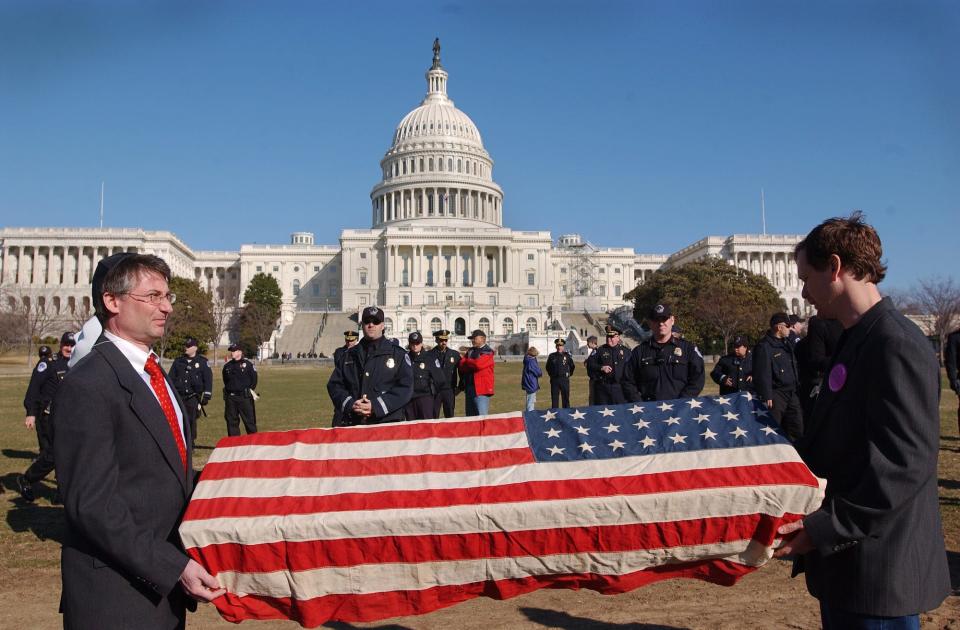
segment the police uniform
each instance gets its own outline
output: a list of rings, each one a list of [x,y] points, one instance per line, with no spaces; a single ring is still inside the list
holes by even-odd
[[[239,422],[241,418],[247,434],[257,433],[255,405],[252,392],[257,386],[258,377],[254,364],[243,356],[239,359],[231,359],[222,367],[225,407],[224,411],[228,436],[240,436]],[[241,348],[236,345],[232,345],[227,349],[231,352]]]
[[[372,340],[365,336],[359,343],[346,351],[340,363],[336,364],[327,385],[328,392],[335,406],[341,412],[341,426],[399,421],[404,420],[404,407],[412,397],[413,376],[412,365],[407,352],[384,336]],[[372,416],[366,417],[351,412],[353,404],[364,397],[370,401]],[[376,323],[383,323],[382,309],[373,306],[363,309],[363,319],[373,317]]]
[[[947,336],[946,349],[944,356],[944,361],[947,372],[948,380],[950,388],[960,397],[960,373],[958,373],[958,367],[960,367],[960,329]],[[957,418],[958,426],[958,432],[960,432],[960,406],[958,406]]]
[[[753,385],[761,401],[773,400],[773,407],[770,411],[771,415],[783,429],[789,439],[796,442],[803,434],[803,417],[797,392],[798,380],[798,369],[794,351],[794,344],[787,338],[779,338],[768,332],[756,345],[753,352]],[[775,314],[771,320],[771,328],[775,328],[778,323],[787,323],[786,314]]]
[[[550,378],[551,398],[551,408],[566,408],[570,406],[569,394],[570,388],[570,378],[575,370],[575,363],[571,354],[564,350],[564,343],[562,339],[556,339],[555,344],[557,351],[549,354],[546,363],[546,370]]]
[[[450,348],[442,349],[437,345],[429,351],[435,364],[439,363],[442,376],[436,384],[437,390],[435,402],[438,417],[441,410],[444,418],[455,417],[455,397],[460,387],[458,367],[462,358],[459,352]],[[435,339],[438,343],[442,340],[448,341],[450,333],[446,330],[439,330],[434,333]]]
[[[411,399],[405,407],[405,419],[410,420],[435,418],[437,414],[435,399],[437,388],[437,382],[444,378],[439,361],[435,355],[422,349],[423,338],[419,332],[414,332],[409,335],[409,341],[410,345],[421,344],[420,352],[409,351],[409,358],[412,364],[413,386],[413,391]]]
[[[212,371],[208,364],[206,357],[198,354],[191,358],[186,353],[174,360],[170,368],[169,375],[170,380],[183,401],[189,427],[191,444],[195,444],[197,435],[197,417],[200,406],[205,406],[212,396]],[[188,338],[185,343],[185,347],[197,347],[196,339]]]
[[[588,361],[587,368],[590,375],[595,381],[595,404],[618,404],[627,402],[623,389],[624,370],[630,356],[629,351],[621,345],[611,346],[608,342],[598,348]],[[620,335],[621,331],[615,327],[608,325],[606,328],[607,338]],[[603,367],[611,367],[611,372],[604,372]]]
[[[357,331],[353,330],[349,330],[343,332],[345,342],[343,346],[336,348],[333,355],[334,366],[338,365],[342,360],[347,350],[358,341],[359,336]],[[333,412],[332,427],[341,426],[341,413],[339,408],[334,403],[333,408]]]
[[[702,357],[697,347],[684,339],[672,336],[669,340],[662,344],[658,343],[651,338],[638,345],[633,351],[625,369],[624,387],[630,399],[648,401],[695,397],[702,391],[704,383],[704,366]]]
[[[752,353],[748,350],[745,356],[741,358],[735,353],[731,353],[720,358],[710,374],[713,381],[719,385],[721,395],[743,391],[752,390],[752,375]],[[746,341],[738,336],[734,343],[734,347],[746,347]],[[726,383],[727,379],[732,381],[731,386]]]
[[[27,415],[34,416],[39,448],[39,454],[23,474],[19,475],[16,480],[18,490],[23,498],[29,501],[34,501],[32,485],[44,479],[55,467],[53,446],[54,432],[53,400],[65,376],[69,370],[69,359],[56,352],[39,361],[33,370],[24,403]],[[68,332],[61,336],[60,346],[75,346],[74,334]]]

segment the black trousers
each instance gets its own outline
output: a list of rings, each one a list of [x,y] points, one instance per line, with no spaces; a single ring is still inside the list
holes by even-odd
[[[452,389],[445,389],[439,391],[434,398],[436,412],[435,413],[436,417],[439,417],[439,413],[442,409],[443,418],[452,418],[455,414],[455,391]]]
[[[596,382],[595,389],[595,404],[621,404],[627,402],[620,384],[616,383]]]
[[[45,478],[55,467],[53,445],[53,438],[54,428],[53,419],[50,414],[42,412],[35,418],[35,427],[37,432],[40,449],[38,456],[25,471],[24,475],[31,484],[36,483]]]
[[[240,436],[239,421],[241,418],[247,434],[257,433],[255,408],[255,404],[252,398],[248,398],[241,394],[230,395],[229,393],[225,395],[225,417],[228,436]]]
[[[588,396],[588,405],[596,405],[596,392],[595,394],[596,386],[596,381],[593,379],[589,379]]]
[[[569,395],[570,387],[569,378],[557,378],[555,379],[550,379],[551,403],[551,408],[566,408],[570,407]],[[562,405],[558,404],[562,399]]]
[[[185,412],[186,416],[184,419],[189,427],[189,434],[191,441],[191,446],[195,445],[197,434],[197,418],[199,411],[198,407],[199,401],[198,396],[194,395],[185,397],[181,394],[186,410]]]
[[[771,411],[771,415],[783,430],[789,440],[795,443],[803,434],[803,414],[799,398],[794,389],[781,389],[772,391],[774,407]]]
[[[437,417],[435,401],[434,396],[428,394],[416,397],[411,399],[404,408],[405,420],[433,419]]]

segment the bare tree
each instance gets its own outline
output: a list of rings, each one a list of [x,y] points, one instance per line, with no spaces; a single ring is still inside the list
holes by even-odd
[[[927,315],[931,319],[930,330],[939,338],[939,348],[944,348],[947,336],[957,324],[956,320],[960,317],[960,286],[954,283],[953,279],[936,277],[919,280],[918,285],[910,292],[910,301],[922,315]]]
[[[90,318],[94,314],[89,304],[85,303],[77,306],[73,312],[69,314],[68,323],[70,327],[77,331],[81,330],[83,326]]]
[[[213,312],[213,338],[211,341],[213,346],[214,364],[216,367],[219,350],[219,345],[224,333],[230,329],[233,322],[233,317],[235,313],[235,297],[232,301],[218,292],[212,294]]]
[[[0,310],[0,356],[16,347],[22,346],[28,335],[26,318],[20,313],[8,309]]]
[[[48,311],[44,302],[39,299],[35,300],[30,296],[19,292],[14,299],[15,305],[7,310],[19,316],[23,323],[23,329],[24,336],[21,342],[26,342],[27,348],[27,361],[28,365],[32,364],[34,340],[44,336],[51,324],[56,320],[56,316]]]

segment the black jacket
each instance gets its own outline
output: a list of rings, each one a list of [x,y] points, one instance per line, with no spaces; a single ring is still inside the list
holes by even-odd
[[[732,354],[725,355],[719,359],[710,374],[713,381],[720,386],[720,395],[752,390],[754,385],[746,379],[752,376],[752,353],[748,351],[746,355],[742,358]],[[733,386],[724,384],[727,377],[733,380]]]
[[[225,364],[222,369],[223,385],[225,391],[233,394],[242,393],[248,395],[248,391],[256,388],[258,380],[257,373],[254,364],[244,357],[238,360],[232,359]]]
[[[170,367],[169,377],[179,395],[185,399],[196,396],[205,401],[210,399],[212,392],[212,371],[208,364],[206,357],[198,354],[192,359],[185,354],[177,358]]]
[[[554,352],[549,354],[546,363],[546,370],[551,380],[558,380],[568,379],[575,372],[575,363],[571,354],[565,351],[561,352]]]
[[[705,379],[703,359],[697,347],[686,340],[673,337],[664,344],[656,343],[652,338],[644,341],[634,349],[626,365],[624,380],[624,393],[628,400],[639,401],[665,400],[698,396],[703,388]]]
[[[450,389],[456,391],[458,390],[460,379],[458,368],[462,357],[460,353],[448,347],[445,351],[441,352],[438,345],[428,351],[432,356],[434,360],[439,361],[443,377],[437,381],[437,387],[438,391],[442,391]]]
[[[772,400],[774,390],[795,390],[798,383],[798,372],[793,343],[788,338],[780,339],[768,333],[755,345],[753,353],[753,387],[762,401]]]
[[[420,353],[409,352],[409,357],[412,364],[413,382],[413,390],[412,399],[424,396],[434,396],[438,390],[438,383],[443,381],[445,377],[441,369],[441,363],[436,354],[422,349]]]
[[[948,335],[944,356],[944,361],[950,386],[955,392],[960,393],[960,374],[958,374],[958,366],[960,366],[960,329]]]
[[[907,616],[936,608],[951,591],[938,499],[937,461],[940,444],[940,382],[938,361],[923,333],[896,309],[886,297],[844,333],[802,438],[796,447],[814,474],[826,480],[826,496],[820,508],[802,520],[816,548],[803,557],[808,588],[814,596],[837,609],[875,616]]]
[[[370,424],[404,420],[404,407],[411,399],[413,391],[413,375],[412,364],[406,351],[385,337],[369,342],[364,340],[346,351],[341,362],[336,365],[327,385],[328,392],[336,408],[340,409],[342,420],[344,424]],[[372,416],[368,418],[352,415],[351,408],[354,402],[364,396],[371,401]]]
[[[622,383],[625,366],[630,356],[630,351],[621,344],[611,346],[605,343],[597,348],[595,353],[588,359],[587,368],[589,376],[598,382],[607,384]],[[614,369],[609,373],[602,373],[601,367],[608,366]]]
[[[64,377],[69,370],[68,359],[54,353],[50,358],[39,361],[33,371],[23,403],[28,416],[39,416],[45,412],[49,412],[50,406]]]
[[[807,397],[814,387],[820,384],[825,373],[829,366],[843,330],[840,321],[813,316],[808,321],[807,335],[796,344],[796,356],[800,386],[799,390],[801,399]]]

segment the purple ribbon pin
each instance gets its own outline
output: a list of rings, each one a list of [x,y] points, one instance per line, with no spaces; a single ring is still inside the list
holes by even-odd
[[[832,392],[837,392],[842,389],[846,381],[848,373],[844,364],[838,362],[831,370],[828,379],[828,386]]]

